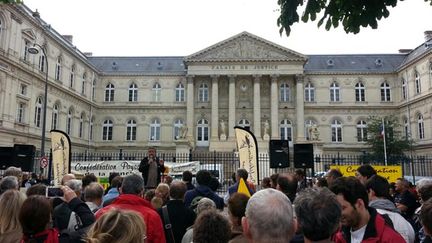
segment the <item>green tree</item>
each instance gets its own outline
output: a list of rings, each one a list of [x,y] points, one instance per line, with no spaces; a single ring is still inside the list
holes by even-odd
[[[409,140],[402,132],[401,126],[396,117],[392,116],[384,117],[386,150],[388,161],[390,163],[396,162],[405,157],[404,152],[410,149],[412,145],[412,141]],[[384,161],[384,137],[381,132],[382,130],[382,118],[380,117],[373,116],[368,118],[368,129],[367,127],[368,137],[367,144],[371,146],[372,153],[370,157],[376,160]]]
[[[277,23],[280,28],[279,31],[281,35],[285,31],[286,35],[289,36],[292,25],[300,20],[300,17],[297,11],[300,6],[306,5],[301,17],[302,22],[315,21],[318,15],[323,11],[323,13],[318,22],[318,27],[322,25],[325,21],[325,29],[329,31],[332,26],[336,29],[341,23],[346,33],[352,33],[356,34],[360,31],[360,27],[366,27],[370,26],[375,30],[378,26],[378,21],[383,18],[387,18],[390,14],[388,8],[396,6],[399,0],[368,0],[364,1],[348,0],[278,0],[278,4],[280,7],[280,15],[278,18]],[[423,0],[430,3],[432,6],[432,0]]]

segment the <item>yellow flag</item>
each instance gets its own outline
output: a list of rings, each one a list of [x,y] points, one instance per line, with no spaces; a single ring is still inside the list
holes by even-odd
[[[245,182],[243,179],[244,178],[240,178],[239,184],[237,192],[240,193],[244,194],[249,197],[251,197],[251,195]]]

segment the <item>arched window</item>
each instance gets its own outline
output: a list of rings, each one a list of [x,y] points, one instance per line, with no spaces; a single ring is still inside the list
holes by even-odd
[[[391,97],[390,86],[387,82],[385,82],[381,84],[381,101],[386,102],[387,102],[391,101]]]
[[[209,127],[208,122],[206,119],[202,119],[198,121],[197,126],[197,146],[208,146],[209,144]]]
[[[159,119],[155,118],[156,119],[153,119],[150,125],[150,141],[160,141],[161,127]]]
[[[415,71],[415,90],[416,94],[420,94],[421,92],[421,82],[420,75],[418,71]]]
[[[209,100],[209,92],[207,84],[201,84],[199,87],[199,91],[198,98],[199,102],[208,102]]]
[[[361,120],[357,122],[357,127],[356,125],[357,131],[357,141],[359,142],[363,142],[367,141],[367,125],[365,121]]]
[[[128,94],[129,92],[129,102],[137,102],[138,98],[138,89],[136,84],[134,83],[132,83],[129,87]]]
[[[79,138],[82,138],[84,133],[84,114],[82,114],[80,115],[79,126]]]
[[[336,120],[333,120],[331,126],[332,142],[342,142],[342,123],[338,120],[334,119]]]
[[[95,99],[95,91],[96,83],[96,79],[93,79],[92,86],[92,101],[96,100]]]
[[[423,117],[422,114],[418,114],[417,118],[418,128],[418,133],[419,139],[423,139],[425,138],[424,123]]]
[[[248,130],[250,130],[250,122],[246,119],[242,119],[238,122],[238,126],[242,127]]]
[[[292,141],[292,124],[289,120],[285,119],[280,122],[280,137],[283,141],[284,140]]]
[[[73,115],[73,111],[71,107],[68,112],[67,118],[66,121],[66,133],[69,135],[71,135],[72,131],[72,127]]]
[[[94,123],[94,119],[92,116],[89,122],[89,139],[90,141],[93,140],[93,130],[94,132],[93,127]]]
[[[161,85],[159,83],[155,83],[153,86],[152,90],[153,92],[153,101],[158,102],[160,102],[161,98]]]
[[[360,82],[355,85],[355,94],[356,102],[364,102],[365,100],[365,89],[364,85]]]
[[[42,109],[43,105],[42,104],[42,98],[40,97],[38,97],[36,101],[35,110],[35,116],[34,120],[36,128],[37,127],[41,127],[41,123]]]
[[[87,74],[85,73],[84,73],[82,78],[81,93],[81,94],[85,95],[86,85]]]
[[[280,85],[280,102],[289,102],[290,98],[290,88],[288,84],[284,83]]]
[[[58,57],[56,62],[55,73],[55,80],[60,81],[61,77],[60,79],[61,76],[62,68],[62,61],[61,57]]]
[[[185,89],[183,84],[181,83],[179,83],[176,87],[175,92],[176,98],[176,102],[184,102],[185,100]]]
[[[305,85],[305,101],[308,102],[314,102],[315,100],[315,89],[313,85],[310,82]]]
[[[330,101],[333,102],[339,102],[340,100],[340,89],[339,85],[335,82],[333,82],[330,87]]]
[[[53,108],[52,115],[52,120],[51,127],[52,129],[56,129],[58,128],[59,108],[58,104],[55,104]]]
[[[174,139],[176,140],[180,138],[181,136],[181,129],[183,125],[183,121],[181,119],[177,119],[176,121],[175,119],[174,126]]]
[[[76,69],[75,65],[72,65],[70,74],[69,83],[71,88],[75,87],[74,86],[75,76],[75,69]]]
[[[114,95],[115,89],[113,84],[110,83],[106,86],[105,91],[105,101],[108,102],[113,102],[114,100]]]
[[[134,120],[129,120],[127,123],[126,140],[129,141],[136,141],[136,137],[137,129],[136,121]]]
[[[405,100],[407,99],[407,85],[406,80],[402,78],[402,82],[401,80],[402,84],[401,86],[402,90],[402,99]]]
[[[311,140],[312,136],[311,131],[310,133],[310,128],[312,128],[312,126],[316,125],[316,122],[312,120],[306,120],[305,123],[305,136],[306,140]]]
[[[410,138],[409,127],[408,119],[406,118],[404,118],[403,121],[404,128],[405,138],[408,139]]]
[[[104,141],[110,141],[112,140],[113,132],[113,122],[110,120],[105,120],[103,124],[102,139]]]

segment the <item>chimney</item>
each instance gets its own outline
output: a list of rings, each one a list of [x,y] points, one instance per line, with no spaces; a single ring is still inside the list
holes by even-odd
[[[432,39],[432,30],[429,30],[424,32],[424,36],[425,42],[430,41],[428,40]]]
[[[402,54],[406,54],[411,52],[413,50],[411,49],[399,49],[399,53]]]
[[[62,37],[72,44],[73,42],[73,36],[71,35],[62,35]]]
[[[92,52],[84,52],[83,54],[87,57],[92,57]]]

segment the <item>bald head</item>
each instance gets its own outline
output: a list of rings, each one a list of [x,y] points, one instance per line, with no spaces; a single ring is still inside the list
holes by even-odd
[[[73,179],[76,179],[74,174],[67,174],[63,176],[62,179],[61,184],[64,185],[69,181]]]

